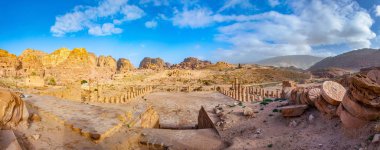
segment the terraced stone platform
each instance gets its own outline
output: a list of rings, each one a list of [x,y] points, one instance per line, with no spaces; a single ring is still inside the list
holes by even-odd
[[[219,137],[215,130],[211,129],[187,130],[181,130],[159,129],[144,129],[142,132],[143,136],[141,139],[140,143],[145,146],[149,149],[222,149],[226,147],[226,145]]]
[[[48,96],[41,96],[33,95],[29,98],[25,98],[25,100],[30,107],[36,110],[37,113],[44,119],[54,120],[62,124],[76,132],[90,139],[95,142],[98,142],[111,135],[121,127],[124,125],[131,127],[135,126],[149,128],[157,124],[158,116],[152,108],[145,105],[138,106],[140,111],[132,111],[134,110],[132,106],[128,107],[124,106],[113,107],[110,103],[107,108],[100,105],[93,105],[59,99],[59,98]]]

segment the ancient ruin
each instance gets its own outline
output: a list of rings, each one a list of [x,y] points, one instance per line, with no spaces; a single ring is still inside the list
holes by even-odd
[[[188,0],[70,0],[12,1],[2,0],[0,18],[0,150],[380,150],[380,49],[376,48],[380,46],[380,0],[216,0],[212,1]]]
[[[28,49],[18,57],[3,50],[1,59],[3,66],[0,70],[2,72],[0,105],[1,129],[1,137],[7,137],[0,144],[9,148],[29,149],[52,148],[60,147],[78,149],[93,148],[110,149],[225,149],[263,148],[271,145],[276,148],[281,148],[276,142],[291,143],[292,138],[280,138],[270,139],[268,135],[290,134],[281,131],[275,132],[269,131],[274,128],[279,128],[285,131],[297,129],[301,132],[306,129],[315,132],[315,126],[324,127],[334,122],[338,128],[347,129],[363,130],[361,137],[379,132],[377,121],[380,117],[380,102],[379,68],[366,68],[355,74],[341,76],[335,79],[313,77],[308,73],[257,65],[236,65],[220,62],[214,64],[191,57],[184,60],[184,62],[167,67],[162,59],[145,58],[140,64],[140,68],[135,69],[129,60],[122,58],[117,61],[110,56],[97,56],[81,48],[71,50],[62,48],[49,54],[36,50]],[[344,144],[327,144],[325,148],[344,147]],[[364,146],[371,148],[379,146],[371,141]],[[337,134],[338,138],[349,139],[345,134]],[[333,140],[334,136],[321,141]],[[248,142],[248,145],[242,145],[242,141]],[[303,134],[296,138],[305,138]],[[310,148],[318,148],[321,146],[317,145]],[[320,133],[325,135],[332,131]]]

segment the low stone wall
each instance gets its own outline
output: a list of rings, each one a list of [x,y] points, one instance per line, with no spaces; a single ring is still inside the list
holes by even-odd
[[[106,96],[100,95],[96,93],[91,93],[89,98],[88,99],[84,99],[84,101],[90,102],[107,103],[127,103],[131,101],[133,99],[137,97],[145,95],[151,92],[152,92],[153,88],[152,86],[147,86],[136,90],[134,89],[130,91],[127,91],[123,94],[112,96]]]
[[[259,88],[252,86],[244,86],[239,83],[238,79],[235,79],[235,80],[234,84],[230,87],[227,88],[223,87],[217,88],[219,89],[218,91],[223,94],[232,98],[238,101],[249,102],[257,101],[261,101],[267,98],[280,98],[281,96],[280,89],[275,90],[267,90],[263,88]]]

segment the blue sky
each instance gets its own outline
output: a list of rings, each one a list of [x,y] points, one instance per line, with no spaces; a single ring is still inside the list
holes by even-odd
[[[7,50],[18,55],[27,48],[31,48],[51,52],[62,47],[72,48],[81,46],[98,55],[111,55],[115,58],[129,58],[136,66],[143,57],[160,57],[171,63],[177,63],[189,56],[210,60],[214,62],[222,60],[234,63],[242,63],[253,62],[265,58],[283,55],[306,54],[324,56],[334,55],[354,49],[367,47],[378,48],[380,44],[378,39],[380,20],[380,0],[341,0],[337,1],[323,0],[209,0],[205,1],[195,0],[56,0],[20,0],[16,1],[1,0],[2,11],[0,15],[0,48]]]

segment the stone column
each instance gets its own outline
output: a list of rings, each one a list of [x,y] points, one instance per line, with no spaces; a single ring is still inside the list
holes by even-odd
[[[241,93],[242,95],[241,91],[241,87],[242,89],[240,82],[238,82],[238,88],[237,86],[238,94],[237,100],[239,100],[240,102],[241,98]]]
[[[244,102],[245,100],[245,94],[247,93],[244,92],[246,88],[243,86],[241,88],[241,92],[240,96],[241,94],[241,99],[240,100]]]
[[[249,89],[251,88],[247,88],[245,92],[246,94],[246,99],[245,97],[246,101],[249,101],[249,95],[250,97]]]
[[[280,98],[279,89],[276,89],[276,96],[274,97],[279,98]]]

